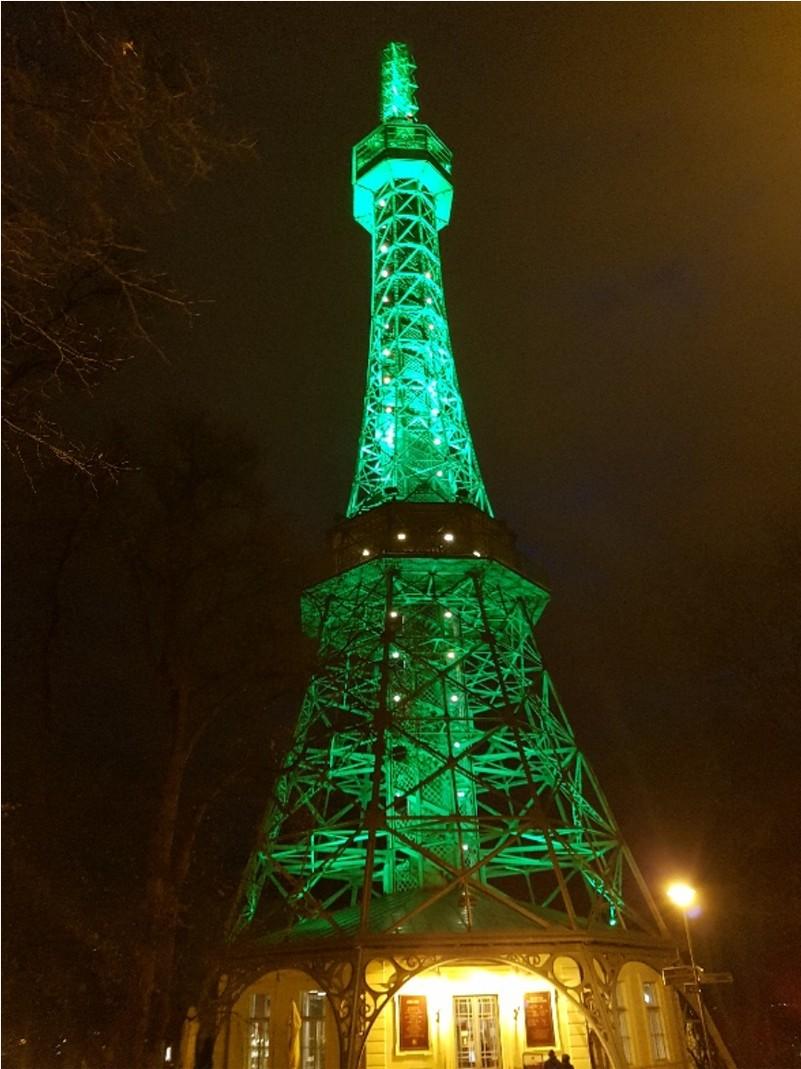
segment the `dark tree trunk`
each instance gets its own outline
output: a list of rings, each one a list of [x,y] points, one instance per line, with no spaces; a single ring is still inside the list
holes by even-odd
[[[180,811],[182,790],[191,750],[188,727],[189,705],[188,689],[183,683],[171,687],[170,704],[174,730],[163,776],[148,861],[145,900],[145,931],[138,950],[130,1003],[131,1032],[127,1055],[131,1069],[156,1069],[161,1066],[164,1034],[169,1017],[169,1002],[174,960],[182,873],[175,870],[175,844]]]

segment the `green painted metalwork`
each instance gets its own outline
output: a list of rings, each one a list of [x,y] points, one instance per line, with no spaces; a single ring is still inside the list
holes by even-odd
[[[392,500],[467,502],[492,514],[475,453],[456,374],[445,305],[438,232],[448,222],[452,196],[450,151],[428,127],[413,121],[413,63],[405,46],[393,44],[383,51],[382,125],[353,149],[354,217],[371,233],[373,277],[370,342],[363,416],[355,476],[346,515],[353,516]],[[399,113],[392,101],[401,101]]]
[[[462,406],[448,338],[437,237],[450,207],[449,154],[428,128],[405,121],[419,148],[404,148],[397,127],[388,122],[358,146],[354,157],[355,215],[374,236],[373,322],[364,419],[349,515],[333,538],[339,571],[303,596],[304,630],[318,642],[319,657],[265,822],[260,843],[246,874],[234,932],[250,924],[264,899],[292,939],[338,939],[344,935],[498,928],[545,931],[665,930],[593,774],[583,757],[541,658],[533,633],[548,594],[519,571],[511,537],[491,515]]]
[[[419,109],[414,95],[417,87],[414,77],[416,65],[406,44],[393,42],[387,45],[382,53],[381,72],[381,121],[396,119],[413,119]]]
[[[476,902],[496,894],[512,900],[536,923],[642,926],[643,920],[624,898],[623,881],[627,863],[618,828],[578,747],[535,643],[533,626],[548,598],[540,587],[504,566],[488,560],[385,557],[353,568],[308,591],[304,597],[304,627],[320,643],[320,665],[309,686],[291,751],[264,829],[264,847],[251,868],[246,916],[253,916],[263,890],[285,904],[291,916],[317,919],[316,931],[336,935],[338,911],[383,897],[421,889],[437,895],[454,890]]]

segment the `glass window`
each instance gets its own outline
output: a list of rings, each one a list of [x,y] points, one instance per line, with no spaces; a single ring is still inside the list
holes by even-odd
[[[633,1055],[628,1008],[626,1004],[625,985],[622,981],[616,984],[616,1000],[618,1031],[618,1035],[627,1065],[633,1065]]]
[[[500,1037],[497,996],[492,995],[487,996],[454,996],[454,1020],[456,1029],[457,1063],[458,1069],[500,1069],[501,1062],[500,1047]]]
[[[325,993],[320,991],[304,991],[301,997],[301,1069],[324,1069],[325,1061]]]
[[[248,1027],[248,1043],[246,1069],[267,1069],[269,1056],[270,996],[262,993],[252,993],[250,1000]]]
[[[654,981],[643,981],[643,999],[646,1010],[649,1041],[652,1059],[656,1061],[667,1061],[668,1053],[663,1016],[658,994],[658,984]]]

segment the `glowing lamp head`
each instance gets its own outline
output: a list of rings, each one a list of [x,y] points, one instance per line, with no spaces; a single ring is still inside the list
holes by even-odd
[[[690,907],[696,899],[696,890],[684,882],[674,882],[669,885],[666,892],[673,904],[684,910]]]

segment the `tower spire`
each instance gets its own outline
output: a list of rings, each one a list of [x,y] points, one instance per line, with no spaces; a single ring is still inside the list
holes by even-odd
[[[381,67],[381,122],[399,119],[414,120],[419,108],[414,95],[417,85],[414,76],[416,65],[407,45],[403,43],[391,42],[383,49]]]
[[[381,125],[356,146],[353,153],[354,216],[372,236],[372,290],[370,343],[363,415],[356,469],[347,514],[351,517],[392,501],[468,503],[492,515],[475,453],[456,374],[445,305],[438,233],[449,221],[452,197],[452,153],[429,126],[416,121],[414,62],[406,44],[391,43],[384,49],[381,72]]]

